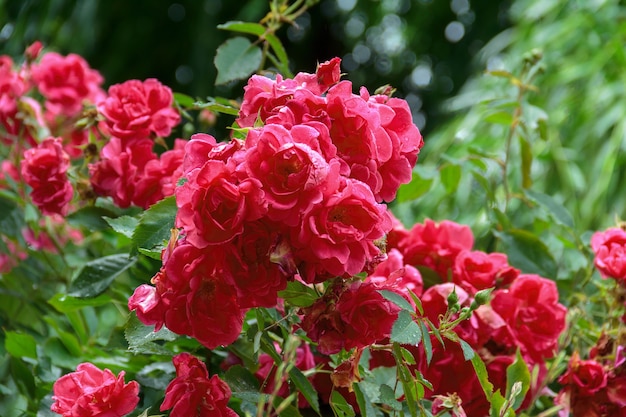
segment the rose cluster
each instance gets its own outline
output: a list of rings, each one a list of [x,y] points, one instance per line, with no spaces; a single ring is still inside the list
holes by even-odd
[[[82,57],[74,54],[63,56],[55,52],[43,52],[41,44],[37,42],[27,49],[25,61],[17,67],[9,56],[0,56],[0,139],[8,148],[8,154],[1,153],[3,173],[0,179],[0,187],[6,188],[23,180],[31,187],[30,198],[43,214],[68,214],[76,186],[84,199],[90,195],[84,183],[89,184],[92,191],[101,196],[110,196],[119,207],[127,207],[132,204],[145,208],[167,196],[172,195],[180,174],[185,140],[177,140],[172,149],[158,155],[153,151],[156,137],[166,138],[180,122],[180,115],[173,105],[173,93],[156,79],[134,80],[111,86],[107,93],[101,88],[104,79],[96,70],[92,69]],[[70,179],[71,165],[81,166],[83,160],[90,162],[89,172],[73,172]]]
[[[626,416],[626,358],[624,354],[624,346],[618,344],[604,334],[590,352],[590,359],[582,360],[578,352],[574,352],[569,361],[567,371],[557,380],[563,387],[555,399],[555,403],[562,406],[559,416],[564,417],[569,415],[594,417],[609,416],[621,417]]]
[[[546,373],[545,361],[555,356],[559,336],[565,328],[566,308],[560,304],[555,282],[537,275],[524,274],[508,264],[506,255],[499,253],[489,253],[473,250],[474,237],[469,227],[445,220],[439,223],[427,219],[423,224],[417,224],[407,231],[399,223],[389,234],[389,246],[402,254],[405,262],[436,278],[437,283],[425,290],[421,297],[424,314],[437,328],[452,303],[456,304],[453,312],[469,306],[475,301],[480,305],[468,320],[462,321],[452,330],[480,355],[486,366],[489,379],[503,393],[506,387],[506,368],[513,363],[518,348],[530,370],[537,367],[539,379],[536,387],[532,387],[527,395],[525,405],[531,400]],[[489,406],[471,363],[465,360],[460,344],[444,339],[444,346],[432,336],[432,360],[428,363],[422,344],[419,348],[409,347],[416,359],[416,367],[433,386],[433,390],[427,390],[427,395],[434,399],[441,395],[456,394],[462,402],[462,407],[468,415],[476,416],[489,415]],[[494,287],[490,302],[474,299],[479,291]],[[451,378],[449,372],[453,369],[456,377]]]
[[[234,342],[241,330],[245,311],[253,307],[276,307],[279,303],[278,293],[293,279],[312,285],[338,278],[318,304],[304,310],[303,327],[324,351],[330,352],[369,344],[388,335],[398,310],[375,291],[376,284],[350,280],[355,275],[371,270],[386,257],[381,243],[392,226],[392,218],[383,202],[393,199],[400,184],[408,182],[423,140],[412,120],[407,101],[380,95],[371,95],[363,88],[358,96],[352,93],[352,83],[340,80],[340,60],[336,58],[320,65],[315,74],[299,73],[292,79],[252,76],[246,86],[238,122],[242,137],[223,143],[206,134],[195,134],[186,145],[182,168],[183,184],[175,189],[177,208],[176,223],[181,236],[174,235],[163,255],[163,267],[150,284],[138,287],[128,303],[143,323],[192,336],[210,349]],[[322,329],[312,316],[331,317],[334,335]],[[364,305],[368,305],[380,323],[372,325]],[[340,347],[337,343],[346,328],[353,332]],[[334,299],[332,311],[323,311],[329,299]],[[376,327],[369,331],[361,331],[363,327]]]

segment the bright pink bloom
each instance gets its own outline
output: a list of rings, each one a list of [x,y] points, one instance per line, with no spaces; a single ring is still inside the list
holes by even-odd
[[[245,144],[249,149],[246,155],[246,169],[250,176],[261,181],[268,205],[268,216],[271,220],[282,222],[289,226],[300,225],[302,215],[311,210],[313,206],[321,202],[326,191],[327,176],[332,175],[336,178],[339,174],[339,165],[334,163],[333,168],[316,149],[319,132],[313,128],[303,125],[294,126],[290,131],[279,125],[272,124],[250,132]]]
[[[591,239],[591,245],[595,255],[594,263],[604,278],[610,277],[621,281],[626,281],[626,231],[620,228],[610,228],[602,232],[598,232],[594,233]]]
[[[174,148],[163,153],[156,159],[149,160],[145,165],[136,182],[133,198],[133,203],[138,206],[143,208],[147,208],[166,197],[173,195],[178,181],[182,175],[182,163],[184,156],[184,148],[187,142],[182,139],[177,139],[174,144]]]
[[[69,167],[69,156],[63,151],[59,138],[48,138],[35,148],[28,149],[24,153],[24,158],[21,162],[21,172],[25,181],[32,189],[30,196],[34,204],[45,214],[65,214],[69,207],[68,205],[73,196],[73,188],[67,177],[67,171]]]
[[[380,263],[366,279],[372,282],[376,285],[383,286],[402,295],[412,304],[415,304],[408,291],[409,289],[418,296],[422,295],[423,287],[423,282],[420,272],[413,266],[404,264],[404,260],[402,254],[396,249],[390,249],[387,253],[387,259]]]
[[[474,242],[474,238],[471,229],[467,226],[444,220],[438,224],[427,218],[423,224],[415,224],[411,230],[400,238],[397,243],[397,248],[403,255],[406,263],[417,267],[421,266],[429,268],[438,273],[442,280],[447,281],[453,265],[458,254],[466,250],[471,250]]]
[[[137,193],[136,189],[146,166],[149,162],[157,159],[156,154],[152,152],[153,142],[147,139],[138,140],[125,145],[121,139],[114,137],[101,150],[101,160],[89,167],[91,184],[97,195],[112,197],[114,203],[120,207],[125,208],[133,204]],[[139,197],[139,202],[143,203],[150,200]]]
[[[376,203],[369,187],[363,183],[347,178],[336,192],[304,214],[301,228],[293,230],[291,241],[297,248],[295,256],[297,260],[301,260],[304,264],[298,267],[305,281],[310,282],[325,278],[325,276],[352,276],[364,271],[369,264],[381,260],[382,254],[375,241],[382,238],[391,227],[391,219],[384,205]]]
[[[526,275],[522,274],[511,285],[509,289],[499,290],[494,293],[491,303],[492,309],[505,320],[508,326],[506,332],[494,335],[494,339],[505,345],[516,345],[521,348],[522,354],[527,355],[535,361],[541,362],[555,355],[559,336],[565,328],[565,317],[567,310],[559,301],[559,296],[555,282],[536,275]]]
[[[138,318],[146,325],[155,325],[155,331],[164,325],[173,332],[191,336],[210,349],[230,344],[236,340],[241,331],[243,323],[243,313],[238,302],[236,292],[232,284],[224,275],[224,261],[219,251],[203,251],[184,241],[179,243],[174,243],[164,252],[162,269],[152,280],[156,290],[147,285],[139,286],[130,298],[128,305],[130,310],[136,310]]]
[[[108,127],[112,135],[124,140],[140,139],[149,137],[151,133],[163,137],[168,136],[173,128],[180,122],[180,116],[173,106],[173,95],[171,89],[155,79],[148,79],[142,82],[138,80],[129,80],[123,83],[111,86],[108,91],[108,96],[105,100],[98,103],[98,109],[104,116]]]
[[[103,79],[99,72],[90,68],[86,61],[78,55],[74,54],[63,56],[54,52],[45,53],[39,63],[31,65],[31,72],[32,78],[37,88],[46,99],[46,108],[54,114],[72,117],[76,115],[81,111],[84,101],[95,103],[104,96],[104,92],[100,89]]]
[[[209,160],[204,165],[187,176],[187,182],[176,189],[177,204],[179,208],[176,219],[176,225],[183,228],[190,243],[200,248],[204,248],[210,245],[227,242],[242,233],[245,222],[258,220],[266,211],[267,204],[265,200],[260,181],[254,178],[247,178],[239,181],[234,171],[221,161]]]
[[[124,379],[125,372],[121,371],[117,377],[109,369],[101,370],[90,363],[83,363],[78,366],[76,371],[65,375],[58,379],[53,386],[54,394],[52,398],[54,402],[50,409],[64,417],[121,417],[133,411],[139,402],[138,392],[140,387],[136,381],[131,381],[125,384]]]
[[[205,364],[195,357],[185,352],[174,357],[173,362],[176,369],[176,378],[171,381],[166,390],[164,400],[160,407],[160,411],[171,410],[170,417],[237,417],[236,413],[231,409],[227,405],[231,395],[231,391],[228,385],[215,374],[210,378]]]
[[[479,251],[468,251],[461,252],[456,258],[453,267],[452,281],[467,291],[473,294],[478,291],[489,288],[495,287],[499,288],[508,287],[519,274],[520,271],[508,265],[507,255],[500,253],[487,253]]]

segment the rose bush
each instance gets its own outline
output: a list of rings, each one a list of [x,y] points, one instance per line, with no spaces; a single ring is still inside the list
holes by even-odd
[[[313,73],[250,75],[262,67],[228,81],[246,80],[240,104],[217,97],[199,101],[175,92],[155,79],[129,80],[102,90],[103,78],[77,55],[63,56],[35,44],[27,49],[23,63],[0,57],[0,110],[5,174],[0,178],[0,278],[3,312],[12,318],[2,339],[12,377],[2,391],[20,390],[38,400],[24,407],[69,416],[155,415],[159,410],[172,416],[317,415],[508,416],[535,411],[547,415],[621,415],[626,403],[624,344],[626,237],[621,226],[589,234],[589,241],[545,238],[551,249],[532,233],[547,223],[536,210],[531,214],[541,221],[519,230],[506,216],[506,208],[521,203],[563,214],[548,196],[523,190],[513,194],[515,176],[508,171],[511,153],[500,161],[506,183],[490,195],[495,224],[481,234],[454,220],[414,219],[409,228],[395,199],[406,202],[427,180],[415,166],[425,141],[412,120],[409,104],[386,87],[374,93],[343,79],[339,57],[319,64]],[[604,296],[589,307],[559,293],[573,280],[557,267],[556,250],[590,260],[584,278],[595,283]],[[225,26],[244,34],[257,34],[267,56],[282,69],[288,69],[274,26],[233,21]],[[179,129],[183,120],[207,117],[207,111],[234,119],[228,136]],[[445,188],[460,188],[457,168],[438,167]],[[572,335],[575,323],[588,330],[581,340]],[[605,332],[592,319],[599,315],[611,323]],[[40,309],[47,312],[42,322],[19,318],[36,316]],[[473,177],[492,192],[486,174]],[[38,303],[24,303],[13,294],[26,294]],[[537,62],[529,60],[523,70],[529,72]],[[289,21],[289,14],[271,24]],[[481,158],[474,165],[488,167]]]

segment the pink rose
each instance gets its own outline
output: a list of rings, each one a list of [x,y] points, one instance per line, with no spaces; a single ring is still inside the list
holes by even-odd
[[[224,257],[217,251],[203,251],[184,241],[173,244],[164,253],[162,270],[152,279],[155,290],[146,285],[139,286],[129,300],[129,310],[137,310],[137,316],[146,325],[155,325],[155,331],[164,325],[173,332],[191,336],[210,349],[233,343],[240,334],[243,323],[243,313],[238,302],[236,292],[229,277],[224,277]]]
[[[173,361],[176,371],[176,378],[171,381],[166,390],[164,399],[159,411],[171,410],[169,414],[172,417],[237,417],[236,413],[227,406],[232,394],[228,385],[215,374],[210,378],[205,364],[195,357],[185,352],[174,357]]]
[[[313,341],[318,343],[318,351],[325,354],[331,354],[338,353],[342,349],[363,348],[390,336],[392,326],[398,315],[399,307],[387,300],[377,291],[381,288],[369,283],[364,283],[357,281],[351,284],[346,284],[339,280],[324,296],[316,301],[312,306],[302,309],[302,327]]]
[[[504,345],[516,345],[520,347],[523,354],[529,356],[535,361],[540,362],[552,357],[555,353],[559,336],[565,328],[565,317],[567,310],[559,301],[559,296],[555,282],[536,275],[526,275],[522,274],[511,285],[509,289],[499,290],[494,293],[491,303],[493,310],[503,318],[508,325],[505,332],[494,334],[494,338]]]
[[[45,53],[39,63],[31,66],[32,78],[37,88],[46,99],[46,106],[52,113],[72,117],[78,114],[81,110],[85,100],[94,103],[104,96],[100,86],[104,80],[99,72],[90,68],[86,61],[80,55],[70,54],[64,57],[54,52]]]
[[[610,228],[602,232],[598,232],[594,233],[591,239],[591,245],[595,255],[594,263],[604,278],[610,277],[622,281],[626,280],[626,231],[619,228]]]
[[[52,398],[55,402],[51,405],[51,410],[65,417],[122,417],[134,410],[139,401],[138,393],[139,389],[138,383],[134,381],[124,384],[124,377],[125,372],[121,371],[117,377],[109,369],[101,370],[90,363],[83,363],[78,366],[76,371],[63,376],[55,382],[53,388],[54,394]]]
[[[301,272],[304,279],[308,282],[312,282],[326,275],[339,276],[351,276],[362,272],[370,262],[380,260],[381,252],[374,242],[382,238],[391,227],[391,220],[385,206],[376,203],[371,191],[367,185],[356,180],[346,179],[337,191],[304,214],[301,229],[293,229],[292,244],[297,245],[296,258],[303,261]]]
[[[277,259],[280,255],[284,258],[290,257],[289,253],[283,254],[278,252],[284,247],[288,248],[289,244],[285,240],[281,225],[262,220],[247,223],[244,228],[243,233],[238,236],[229,244],[220,245],[220,251],[224,251],[226,260],[227,270],[226,274],[232,276],[232,280],[237,292],[238,300],[241,308],[262,307],[275,307],[278,302],[278,292],[286,288],[288,278],[292,278],[295,272],[295,267],[289,268],[293,261],[289,259]]]
[[[143,174],[144,169],[149,162],[158,158],[152,151],[153,143],[148,139],[138,140],[125,145],[121,139],[113,137],[102,149],[100,161],[89,166],[91,184],[96,194],[111,197],[116,205],[123,208],[130,206],[136,198],[140,203],[146,203],[152,201],[147,198],[142,200],[141,195],[137,194],[136,188]],[[145,189],[139,191],[146,193]]]
[[[328,175],[338,176],[338,165],[334,165],[335,169],[331,169],[331,165],[309,143],[314,144],[319,134],[318,130],[302,125],[294,126],[290,131],[279,125],[265,125],[261,130],[251,130],[245,144],[250,147],[246,155],[246,169],[250,176],[256,178],[261,182],[268,205],[268,211],[267,215],[271,220],[282,222],[289,226],[295,226],[300,224],[302,215],[323,199]]]
[[[423,266],[436,271],[443,281],[448,281],[448,277],[457,255],[463,251],[472,249],[474,239],[471,229],[467,226],[445,220],[437,223],[427,218],[423,224],[415,224],[410,231],[401,233],[397,238],[397,248],[403,255],[406,263],[417,267]]]
[[[170,88],[151,78],[144,81],[134,80],[129,80],[123,83],[111,86],[108,91],[108,98],[98,103],[98,109],[104,116],[108,127],[112,135],[124,140],[140,139],[148,137],[152,133],[158,136],[165,137],[169,135],[171,131],[180,121],[180,114],[172,107],[173,101],[173,95]]]
[[[24,151],[24,158],[21,162],[21,172],[25,182],[32,188],[30,196],[34,204],[45,214],[66,214],[73,196],[73,188],[67,176],[67,171],[69,167],[69,156],[64,152],[59,138],[48,138],[36,147]]]
[[[494,287],[502,288],[508,286],[519,275],[520,271],[508,265],[507,255],[500,253],[486,253],[479,251],[462,251],[456,258],[454,262],[452,278],[453,282],[473,294],[481,290]]]
[[[176,197],[179,210],[176,219],[176,226],[184,229],[189,242],[200,248],[227,242],[242,233],[245,222],[257,220],[265,214],[267,207],[260,181],[254,178],[246,178],[239,181],[235,172],[223,162],[215,160],[209,160],[202,167],[191,172],[187,177],[187,182],[176,189]]]

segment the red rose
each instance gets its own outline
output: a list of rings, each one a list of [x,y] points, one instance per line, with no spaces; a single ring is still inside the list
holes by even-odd
[[[506,287],[518,276],[520,271],[508,265],[507,255],[499,253],[486,253],[479,251],[462,251],[456,258],[454,262],[452,280],[458,285],[462,287],[467,291],[473,294],[481,290],[494,287]]]
[[[368,283],[357,282],[348,287],[341,295],[335,306],[342,320],[347,326],[345,334],[345,346],[347,350],[354,347],[363,348],[390,336],[393,324],[397,318],[400,308],[393,303],[385,299],[379,292],[379,287]]]
[[[369,263],[378,259],[381,255],[380,249],[375,245],[375,241],[382,238],[391,227],[391,220],[385,206],[376,203],[371,191],[367,185],[356,180],[346,179],[339,189],[305,214],[300,229],[293,229],[292,243],[297,246],[296,258],[304,261],[301,272],[308,283],[318,280],[325,275],[340,276],[352,276],[362,272]]]
[[[363,348],[385,338],[390,336],[392,326],[398,315],[399,307],[387,300],[377,291],[381,288],[369,283],[363,283],[359,281],[347,285],[340,280],[321,298],[316,301],[313,305],[302,310],[303,315],[302,326],[312,340],[318,343],[318,351],[325,354],[331,354],[338,353],[342,349]]]
[[[565,329],[565,317],[567,309],[558,302],[559,296],[556,285],[553,281],[541,277],[537,275],[520,275],[511,285],[509,289],[495,291],[491,303],[493,310],[503,318],[507,324],[506,331],[494,335],[494,338],[504,345],[516,345],[520,346],[522,353],[531,357],[534,361],[541,362],[554,355],[560,333]]]
[[[601,363],[594,360],[580,360],[578,352],[574,352],[569,362],[567,371],[558,379],[559,384],[567,385],[575,391],[576,395],[591,396],[607,387],[607,373]]]
[[[287,285],[287,279],[293,276],[294,271],[285,269],[281,263],[274,258],[277,251],[284,246],[289,247],[284,241],[283,234],[279,225],[261,220],[245,225],[243,233],[235,238],[230,244],[219,245],[225,254],[228,267],[227,274],[232,276],[232,280],[237,292],[237,297],[241,308],[262,307],[276,307],[278,300],[278,291],[284,290]],[[290,255],[284,253],[285,257]]]
[[[104,96],[104,92],[100,89],[103,79],[99,72],[90,68],[86,61],[80,55],[70,54],[64,57],[54,52],[50,52],[43,55],[39,63],[31,66],[32,79],[40,92],[46,99],[46,108],[54,114],[59,114],[71,117],[76,115],[81,111],[84,99],[94,103]]]
[[[169,414],[172,417],[237,417],[236,413],[227,406],[231,395],[231,391],[228,385],[215,374],[210,378],[205,364],[195,357],[185,352],[174,357],[173,361],[176,371],[176,378],[171,381],[166,390],[164,399],[159,411],[171,410]]]
[[[180,114],[172,107],[173,101],[172,90],[155,79],[148,79],[142,82],[138,80],[129,80],[123,83],[111,86],[108,91],[108,97],[98,104],[98,110],[104,115],[108,128],[113,136],[126,140],[146,138],[152,133],[162,137],[168,136],[173,128],[180,122]]]
[[[176,221],[177,227],[182,227],[186,233],[188,241],[197,247],[201,248],[230,241],[236,236],[242,233],[245,222],[257,220],[265,213],[267,207],[260,181],[254,178],[247,178],[239,181],[235,172],[223,162],[215,160],[209,160],[199,169],[194,170],[187,177],[187,182],[176,189],[176,195],[178,210]]]
[[[210,349],[233,343],[240,334],[243,323],[243,313],[239,305],[236,292],[229,277],[223,276],[224,266],[223,254],[215,250],[210,252],[201,250],[184,241],[172,244],[164,253],[162,270],[151,279],[156,288],[152,290],[146,285],[139,286],[129,300],[129,310],[137,310],[137,316],[144,324],[156,326],[155,331],[164,325],[173,332],[191,336]]]
[[[34,204],[45,214],[66,214],[73,196],[73,188],[67,177],[67,171],[69,167],[69,157],[64,151],[59,138],[48,138],[36,147],[24,151],[24,158],[21,162],[21,172],[25,181],[32,189],[30,196]]]
[[[621,281],[626,280],[626,231],[619,228],[610,228],[603,232],[598,232],[594,233],[591,239],[591,245],[595,255],[594,263],[604,278],[611,277]]]
[[[91,184],[95,192],[99,195],[112,197],[115,204],[123,208],[130,206],[136,199],[138,203],[147,203],[149,199],[142,199],[141,193],[136,196],[136,188],[146,166],[149,162],[157,159],[156,154],[152,152],[153,142],[148,139],[144,139],[125,144],[121,139],[113,137],[101,151],[101,160],[89,167]]]
[[[300,225],[302,214],[321,202],[325,190],[324,186],[331,171],[331,167],[320,153],[306,143],[315,141],[320,132],[311,127],[301,125],[295,126],[290,131],[279,125],[267,125],[259,130],[254,130],[249,133],[245,144],[250,147],[246,155],[246,168],[249,175],[259,180],[262,184],[268,204],[268,211],[267,216],[274,221],[279,221],[289,226]],[[334,175],[338,176],[338,166],[336,166]]]
[[[467,226],[444,220],[438,224],[427,218],[423,224],[415,224],[408,233],[401,233],[396,237],[398,250],[403,254],[406,263],[416,266],[423,266],[431,269],[438,273],[442,280],[447,281],[449,272],[454,264],[457,255],[463,251],[472,249],[474,239],[471,229]]]
[[[54,402],[51,406],[51,410],[65,417],[122,417],[134,410],[139,401],[138,393],[140,387],[135,380],[125,384],[124,379],[125,372],[121,371],[117,378],[109,369],[101,370],[90,363],[83,363],[78,366],[76,371],[63,376],[56,381],[53,386],[54,393],[52,398]]]

